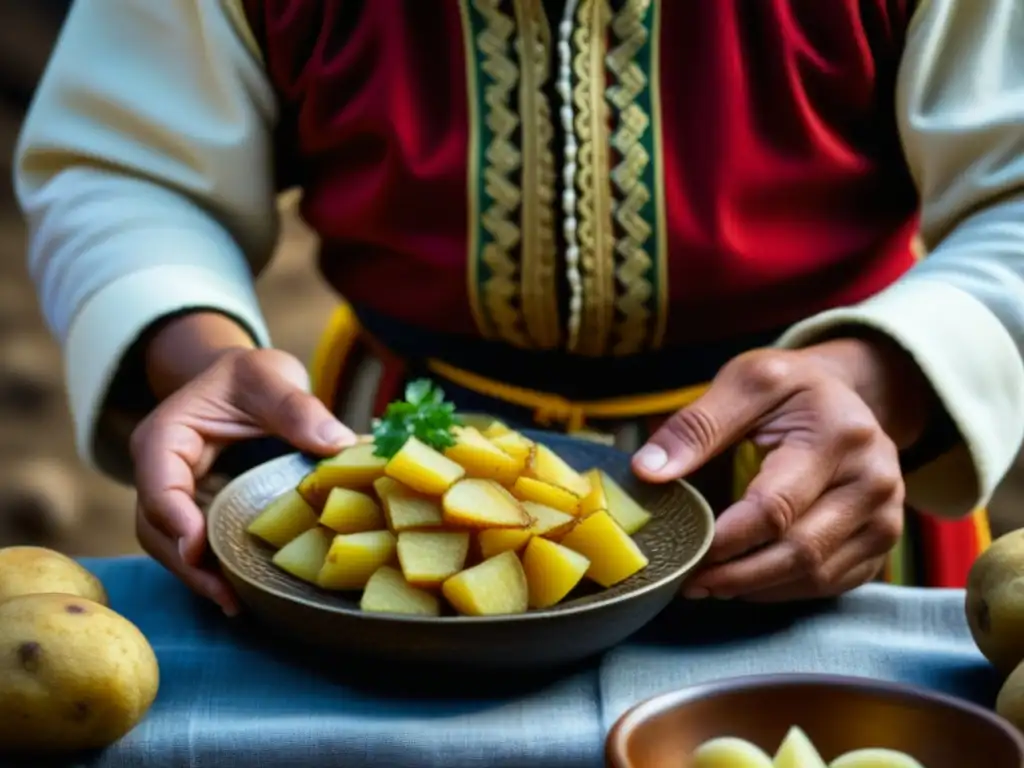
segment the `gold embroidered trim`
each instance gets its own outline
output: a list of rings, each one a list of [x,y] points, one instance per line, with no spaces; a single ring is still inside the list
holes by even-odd
[[[576,181],[579,197],[577,208],[578,224],[577,230],[583,286],[582,316],[576,352],[588,355],[600,355],[606,350],[614,317],[615,298],[611,184],[609,174],[608,113],[604,90],[607,28],[612,14],[607,0],[581,0],[577,12],[577,27],[572,38],[576,52],[572,68],[578,80],[572,97],[576,109],[575,130],[579,144]]]
[[[653,170],[655,243],[656,252],[657,312],[651,338],[651,349],[658,349],[662,346],[668,321],[669,309],[669,264],[666,226],[667,222],[664,189],[663,141],[662,137],[660,48],[661,42],[661,0],[653,0],[649,25],[651,38],[649,63],[650,83],[649,87],[652,123],[652,151],[655,166]]]
[[[468,122],[467,171],[466,187],[467,253],[466,288],[471,309],[478,332],[484,336],[489,336],[490,322],[481,303],[479,280],[479,254],[480,232],[479,221],[480,197],[480,147],[481,141],[479,91],[479,74],[477,70],[475,36],[468,0],[458,0],[462,24],[467,92]]]
[[[481,258],[492,272],[483,285],[483,303],[493,328],[488,335],[495,335],[512,344],[523,347],[530,344],[520,324],[516,303],[518,293],[517,266],[514,252],[520,243],[520,229],[514,218],[521,200],[520,189],[514,176],[521,167],[521,154],[513,139],[519,124],[518,115],[509,107],[511,95],[518,81],[519,70],[510,55],[510,40],[515,30],[514,20],[500,10],[500,0],[473,0],[473,6],[485,21],[485,28],[476,38],[477,49],[483,58],[481,69],[490,78],[484,89],[485,123],[492,135],[485,151],[486,164],[482,171],[484,189],[491,202],[481,216],[481,225],[489,237],[483,246]]]
[[[643,208],[651,201],[651,192],[642,179],[652,159],[641,141],[650,127],[651,119],[636,102],[648,86],[648,79],[635,59],[650,37],[644,22],[652,0],[626,0],[612,21],[612,32],[617,43],[607,57],[607,67],[615,77],[615,83],[608,88],[607,97],[617,112],[617,123],[611,141],[621,159],[610,175],[618,192],[614,215],[622,233],[614,248],[620,259],[616,272],[621,291],[616,302],[620,317],[613,346],[614,354],[629,354],[641,351],[647,339],[651,313],[649,305],[654,290],[646,275],[654,264],[645,247],[654,230],[642,214]]]
[[[519,91],[519,110],[522,121],[522,204],[521,215],[522,237],[520,266],[521,274],[521,306],[527,332],[537,347],[547,349],[557,347],[561,336],[556,278],[557,254],[554,212],[556,175],[554,157],[551,146],[554,133],[549,103],[543,89],[550,76],[551,33],[541,0],[514,0],[519,32],[517,47],[521,68],[521,81]]]

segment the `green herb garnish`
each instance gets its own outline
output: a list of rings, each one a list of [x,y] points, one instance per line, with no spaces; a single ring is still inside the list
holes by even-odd
[[[404,400],[393,401],[388,405],[382,418],[374,421],[373,428],[375,455],[390,459],[398,452],[410,437],[415,437],[432,448],[441,451],[455,444],[453,428],[461,425],[453,403],[444,401],[444,392],[427,379],[417,379],[407,384]]]

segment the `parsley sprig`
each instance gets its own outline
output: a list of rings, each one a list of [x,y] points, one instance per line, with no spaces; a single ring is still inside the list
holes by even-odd
[[[444,392],[427,379],[417,379],[408,384],[405,391],[405,399],[390,402],[382,418],[373,422],[374,454],[388,459],[396,454],[411,436],[437,450],[443,450],[455,444],[453,428],[460,425],[453,403],[444,401]]]

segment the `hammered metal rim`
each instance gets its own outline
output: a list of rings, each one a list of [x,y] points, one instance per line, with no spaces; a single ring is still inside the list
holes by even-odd
[[[313,610],[368,622],[415,626],[512,624],[557,619],[604,611],[612,607],[664,589],[673,582],[680,581],[701,561],[713,543],[715,518],[709,503],[695,487],[681,479],[660,485],[664,487],[678,485],[691,503],[704,531],[703,539],[690,557],[661,578],[602,599],[602,593],[596,593],[596,599],[577,605],[561,604],[552,608],[531,610],[522,614],[474,617],[468,616],[444,616],[434,617],[365,612],[356,607],[329,604],[286,592],[231,566],[231,558],[226,558],[217,537],[210,534],[227,500],[239,493],[239,489],[254,483],[256,478],[300,459],[310,469],[317,463],[298,453],[291,453],[257,466],[238,476],[222,488],[210,504],[207,515],[208,544],[223,569],[229,570],[232,576],[256,590],[278,599],[297,604]],[[602,452],[621,453],[612,448],[592,446]],[[537,439],[550,441],[553,436],[547,435]],[[623,453],[623,461],[629,461]],[[558,436],[563,441],[569,438]]]

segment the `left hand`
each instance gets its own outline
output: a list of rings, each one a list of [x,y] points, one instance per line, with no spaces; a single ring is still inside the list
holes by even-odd
[[[924,428],[919,424],[908,430],[906,417],[923,411],[928,398],[919,391],[899,393],[910,405],[902,407],[897,394],[902,373],[888,366],[893,350],[865,341],[846,339],[799,351],[764,349],[744,354],[725,365],[704,396],[669,419],[634,458],[634,470],[647,481],[662,482],[685,476],[742,439],[751,439],[767,453],[745,496],[718,516],[714,543],[702,567],[683,588],[687,597],[741,598],[756,601],[783,601],[834,596],[875,578],[902,533],[904,488],[896,443],[912,442]],[[904,381],[924,380],[916,370]]]

